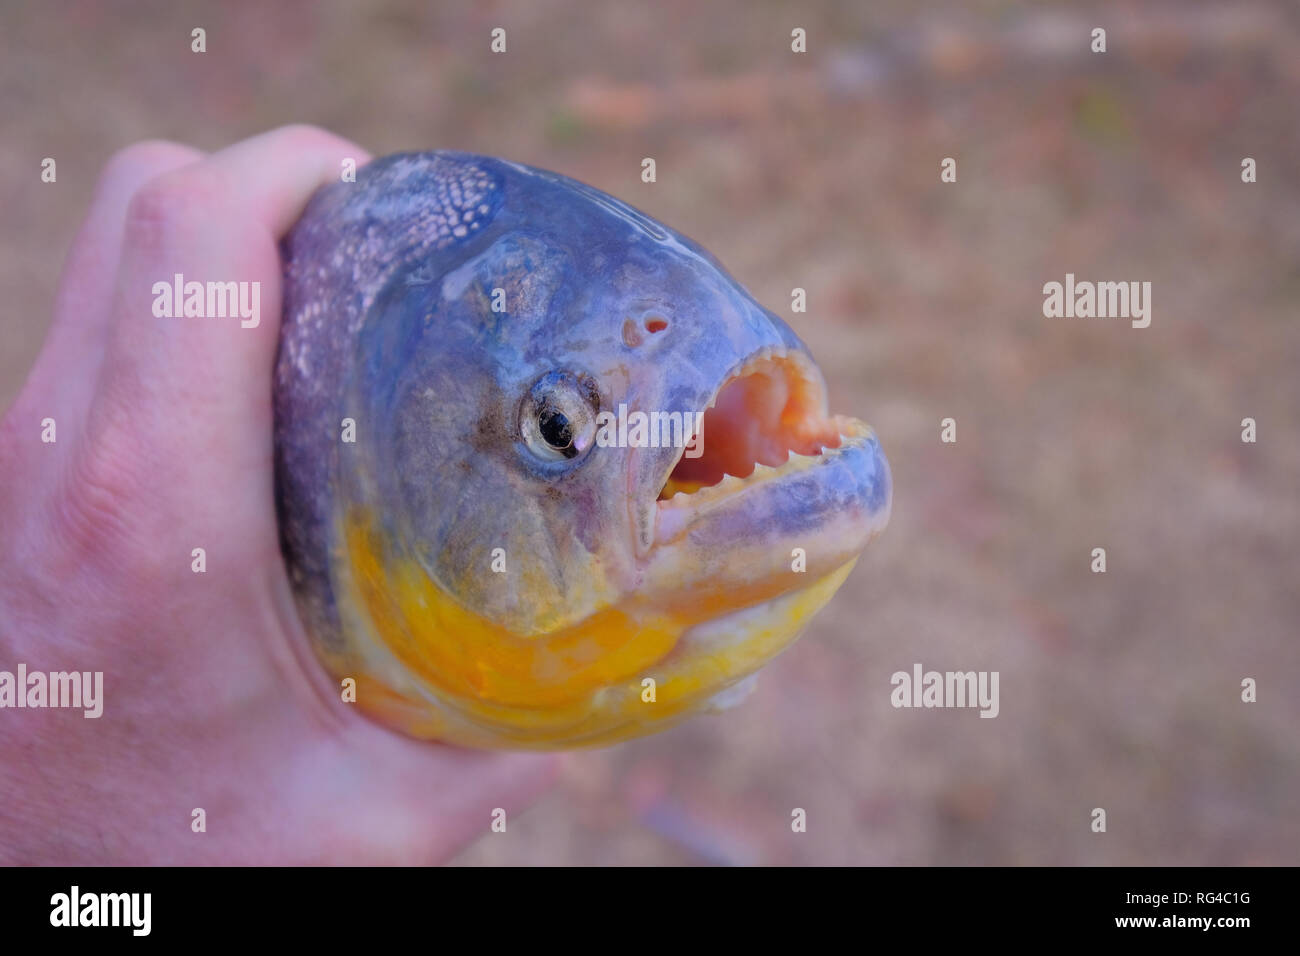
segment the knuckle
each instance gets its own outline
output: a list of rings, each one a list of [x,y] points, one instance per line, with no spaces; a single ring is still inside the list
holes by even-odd
[[[272,153],[300,157],[318,157],[344,155],[367,155],[361,148],[341,137],[321,127],[308,124],[294,124],[276,129],[267,135],[265,143]]]
[[[274,131],[274,136],[291,147],[305,149],[329,143],[336,143],[337,139],[333,134],[318,126],[306,123],[295,123],[281,127]]]
[[[146,182],[135,192],[128,203],[124,226],[124,242],[131,246],[160,246],[196,237],[211,219],[216,199],[213,185],[197,170],[181,169],[159,175]]]
[[[143,433],[126,412],[112,410],[117,403],[109,401],[100,404],[92,426],[87,428],[63,477],[53,514],[57,535],[74,559],[117,573],[138,575],[159,541],[164,540],[147,506],[151,488],[158,480],[157,469],[148,461]]]

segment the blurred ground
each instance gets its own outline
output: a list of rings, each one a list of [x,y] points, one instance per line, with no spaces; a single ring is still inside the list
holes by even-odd
[[[46,3],[3,6],[0,165],[1,404],[13,398],[45,334],[58,272],[101,165],[115,149],[144,137],[172,137],[211,149],[287,121],[315,121],[382,153],[439,146],[489,153],[561,171],[622,197],[700,241],[807,340],[831,381],[832,407],[866,417],[879,431],[896,477],[894,520],[804,639],[769,668],[745,706],[647,740],[567,758],[562,785],[547,800],[460,855],[463,863],[1300,864],[1300,424],[1300,126],[1300,17],[1293,2],[1070,4],[1013,3],[538,3],[412,3]],[[933,669],[1001,671],[1001,715],[892,709],[889,675],[918,661]],[[1041,286],[1070,272],[1082,279],[1152,281],[1154,320],[1146,331],[1119,320],[1045,320]],[[1108,27],[1108,54],[1087,52],[1091,27]],[[491,27],[508,29],[508,54],[488,54]],[[42,157],[58,158],[58,185],[38,182]],[[793,286],[808,289],[809,313],[788,314]],[[207,28],[208,54],[189,53],[191,27]],[[1089,552],[1107,547],[1109,573],[1089,573]],[[939,443],[939,421],[958,419],[958,444]],[[657,158],[659,183],[640,183],[641,157]],[[939,183],[939,161],[957,158],[958,183]],[[1259,680],[1259,703],[1239,702],[1244,676]],[[1240,182],[1241,157],[1258,160],[1259,183]],[[808,833],[790,833],[791,807],[808,810]],[[1258,444],[1238,440],[1244,416],[1258,419]],[[1108,810],[1109,833],[1091,834],[1089,811]],[[808,54],[789,52],[794,26],[808,30]]]

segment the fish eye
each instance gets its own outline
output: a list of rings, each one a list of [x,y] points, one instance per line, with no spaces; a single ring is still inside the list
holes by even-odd
[[[532,453],[545,461],[562,461],[578,458],[591,447],[597,429],[596,418],[600,408],[599,394],[594,381],[588,376],[561,371],[553,371],[543,376],[529,389],[520,406],[519,427],[522,439]]]

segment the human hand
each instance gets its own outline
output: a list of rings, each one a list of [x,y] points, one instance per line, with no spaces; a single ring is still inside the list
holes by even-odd
[[[365,150],[323,131],[296,125],[258,136],[210,155],[168,142],[141,142],[110,161],[64,269],[50,333],[28,381],[0,428],[0,670],[103,672],[103,716],[87,719],[81,709],[0,709],[0,862],[54,864],[423,863],[440,861],[489,824],[496,806],[513,813],[544,786],[553,767],[550,757],[474,753],[404,738],[355,714],[315,659],[296,613],[279,548],[274,500],[271,387],[279,328],[281,268],[277,245],[317,187],[338,176],[344,158],[367,161]],[[179,273],[200,280],[261,283],[261,322],[245,329],[237,318],[158,318],[153,313],[153,286]],[[205,573],[192,571],[193,549],[205,549]],[[192,831],[194,809],[205,811],[206,832]],[[55,421],[55,442],[42,441],[44,419]]]

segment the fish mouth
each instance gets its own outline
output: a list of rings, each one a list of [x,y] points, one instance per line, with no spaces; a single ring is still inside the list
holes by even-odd
[[[828,413],[825,383],[816,365],[802,351],[768,346],[742,360],[724,378],[705,406],[699,434],[679,452],[664,478],[657,500],[656,538],[661,542],[679,532],[691,514],[751,489],[805,472],[809,467],[834,458],[872,438],[872,431],[862,420]]]

